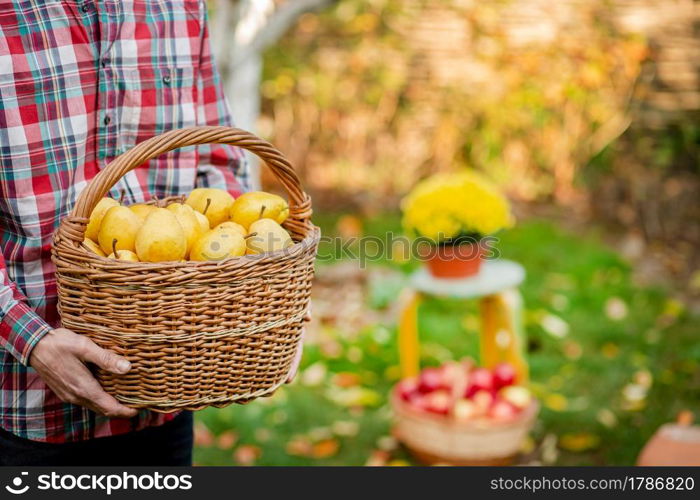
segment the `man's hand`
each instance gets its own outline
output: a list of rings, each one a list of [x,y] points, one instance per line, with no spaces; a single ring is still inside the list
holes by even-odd
[[[37,371],[44,381],[57,395],[63,401],[83,406],[109,417],[132,417],[137,414],[137,410],[122,405],[116,399],[105,392],[86,366],[86,362],[92,363],[105,370],[118,374],[127,373],[131,367],[127,360],[111,351],[101,348],[85,336],[77,334],[65,328],[59,328],[51,331],[40,340],[34,348],[30,357],[30,365]]]

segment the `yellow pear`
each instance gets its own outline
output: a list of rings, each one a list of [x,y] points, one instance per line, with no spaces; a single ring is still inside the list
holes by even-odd
[[[248,254],[258,254],[275,251],[287,248],[293,244],[292,239],[285,229],[280,226],[276,221],[268,218],[264,218],[251,223],[249,230],[250,235],[246,240]]]
[[[139,203],[141,204],[137,204],[129,206],[129,209],[133,211],[142,221],[157,207],[154,205]]]
[[[268,218],[273,220],[280,224],[286,220],[289,214],[289,207],[287,201],[280,196],[265,192],[257,191],[244,193],[235,200],[230,210],[229,215],[231,220],[238,223],[247,228],[255,221],[264,218]]]
[[[157,208],[148,215],[136,236],[135,245],[136,254],[141,261],[153,262],[174,261],[180,261],[185,257],[187,250],[187,237],[175,214],[165,208]]]
[[[199,212],[195,210],[193,210],[195,216],[200,226],[201,232],[202,234],[210,230],[210,225],[209,221],[206,216]]]
[[[97,241],[100,227],[103,218],[106,212],[111,208],[120,205],[117,201],[111,198],[102,198],[93,210],[90,216],[88,225],[86,226],[85,237],[93,241]]]
[[[211,188],[196,188],[189,195],[185,203],[190,206],[195,210],[205,215],[209,221],[210,227],[214,227],[219,224],[229,219],[229,213],[231,206],[234,202],[234,198],[227,192],[221,189]]]
[[[229,229],[213,229],[203,235],[200,239],[195,242],[190,254],[190,260],[197,261],[217,261],[233,257],[244,255],[246,250],[246,242],[243,236],[239,232]]]
[[[235,222],[231,221],[227,221],[218,225],[213,229],[218,230],[231,230],[239,233],[243,236],[246,236],[248,233],[245,228],[241,225]]]
[[[119,205],[109,208],[102,219],[98,236],[98,243],[105,254],[112,252],[112,240],[118,239],[117,249],[122,250],[134,250],[134,241],[142,220],[127,207]]]
[[[186,256],[188,255],[195,241],[200,238],[204,232],[200,223],[195,215],[195,211],[190,206],[179,203],[171,203],[165,208],[175,215],[185,234],[187,241],[187,251]]]
[[[127,250],[116,250],[117,241],[116,237],[113,241],[113,252],[107,257],[110,259],[114,259],[124,261],[139,262],[137,255],[133,251]]]
[[[83,241],[83,245],[89,249],[91,251],[99,256],[104,257],[106,257],[105,253],[103,252],[97,243],[96,243],[92,240],[86,237]]]

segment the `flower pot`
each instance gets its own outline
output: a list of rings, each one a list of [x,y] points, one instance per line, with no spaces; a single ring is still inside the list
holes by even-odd
[[[425,256],[428,269],[432,276],[437,278],[450,279],[465,278],[478,274],[481,266],[484,252],[478,242],[470,242],[466,243],[441,245],[432,245]]]

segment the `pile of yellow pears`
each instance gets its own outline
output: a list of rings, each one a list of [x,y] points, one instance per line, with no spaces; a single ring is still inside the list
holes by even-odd
[[[110,197],[101,199],[91,214],[85,233],[84,246],[95,254],[112,259],[135,262],[198,261],[216,261],[248,254],[261,254],[287,248],[293,244],[291,237],[281,225],[289,215],[289,204],[280,196],[260,191],[245,193],[236,199],[224,190],[212,188],[197,188],[190,193],[184,203],[172,202],[162,209],[154,205],[140,204],[125,206]]]

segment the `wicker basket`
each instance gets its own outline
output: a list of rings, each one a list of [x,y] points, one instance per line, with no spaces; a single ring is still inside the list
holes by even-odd
[[[392,393],[391,404],[395,415],[394,434],[420,461],[431,464],[442,463],[453,465],[508,465],[517,454],[524,439],[533,426],[539,407],[535,400],[512,422],[500,423],[488,421],[458,422],[442,416],[430,414],[417,410],[402,400],[395,389]]]
[[[226,127],[194,127],[169,132],[142,142],[113,161],[97,175],[79,197],[73,210],[61,223],[54,236],[52,252],[56,270],[60,316],[64,326],[129,359],[133,366],[128,374],[120,376],[97,369],[96,375],[105,390],[127,406],[165,412],[241,403],[270,394],[284,382],[299,344],[303,326],[307,314],[314,263],[320,232],[310,221],[311,202],[289,162],[272,145],[245,131]],[[177,148],[217,142],[238,146],[254,153],[266,162],[289,195],[290,215],[284,225],[296,243],[285,251],[240,257],[217,262],[191,262],[135,263],[106,259],[88,251],[81,245],[91,211],[122,176],[144,162]]]

